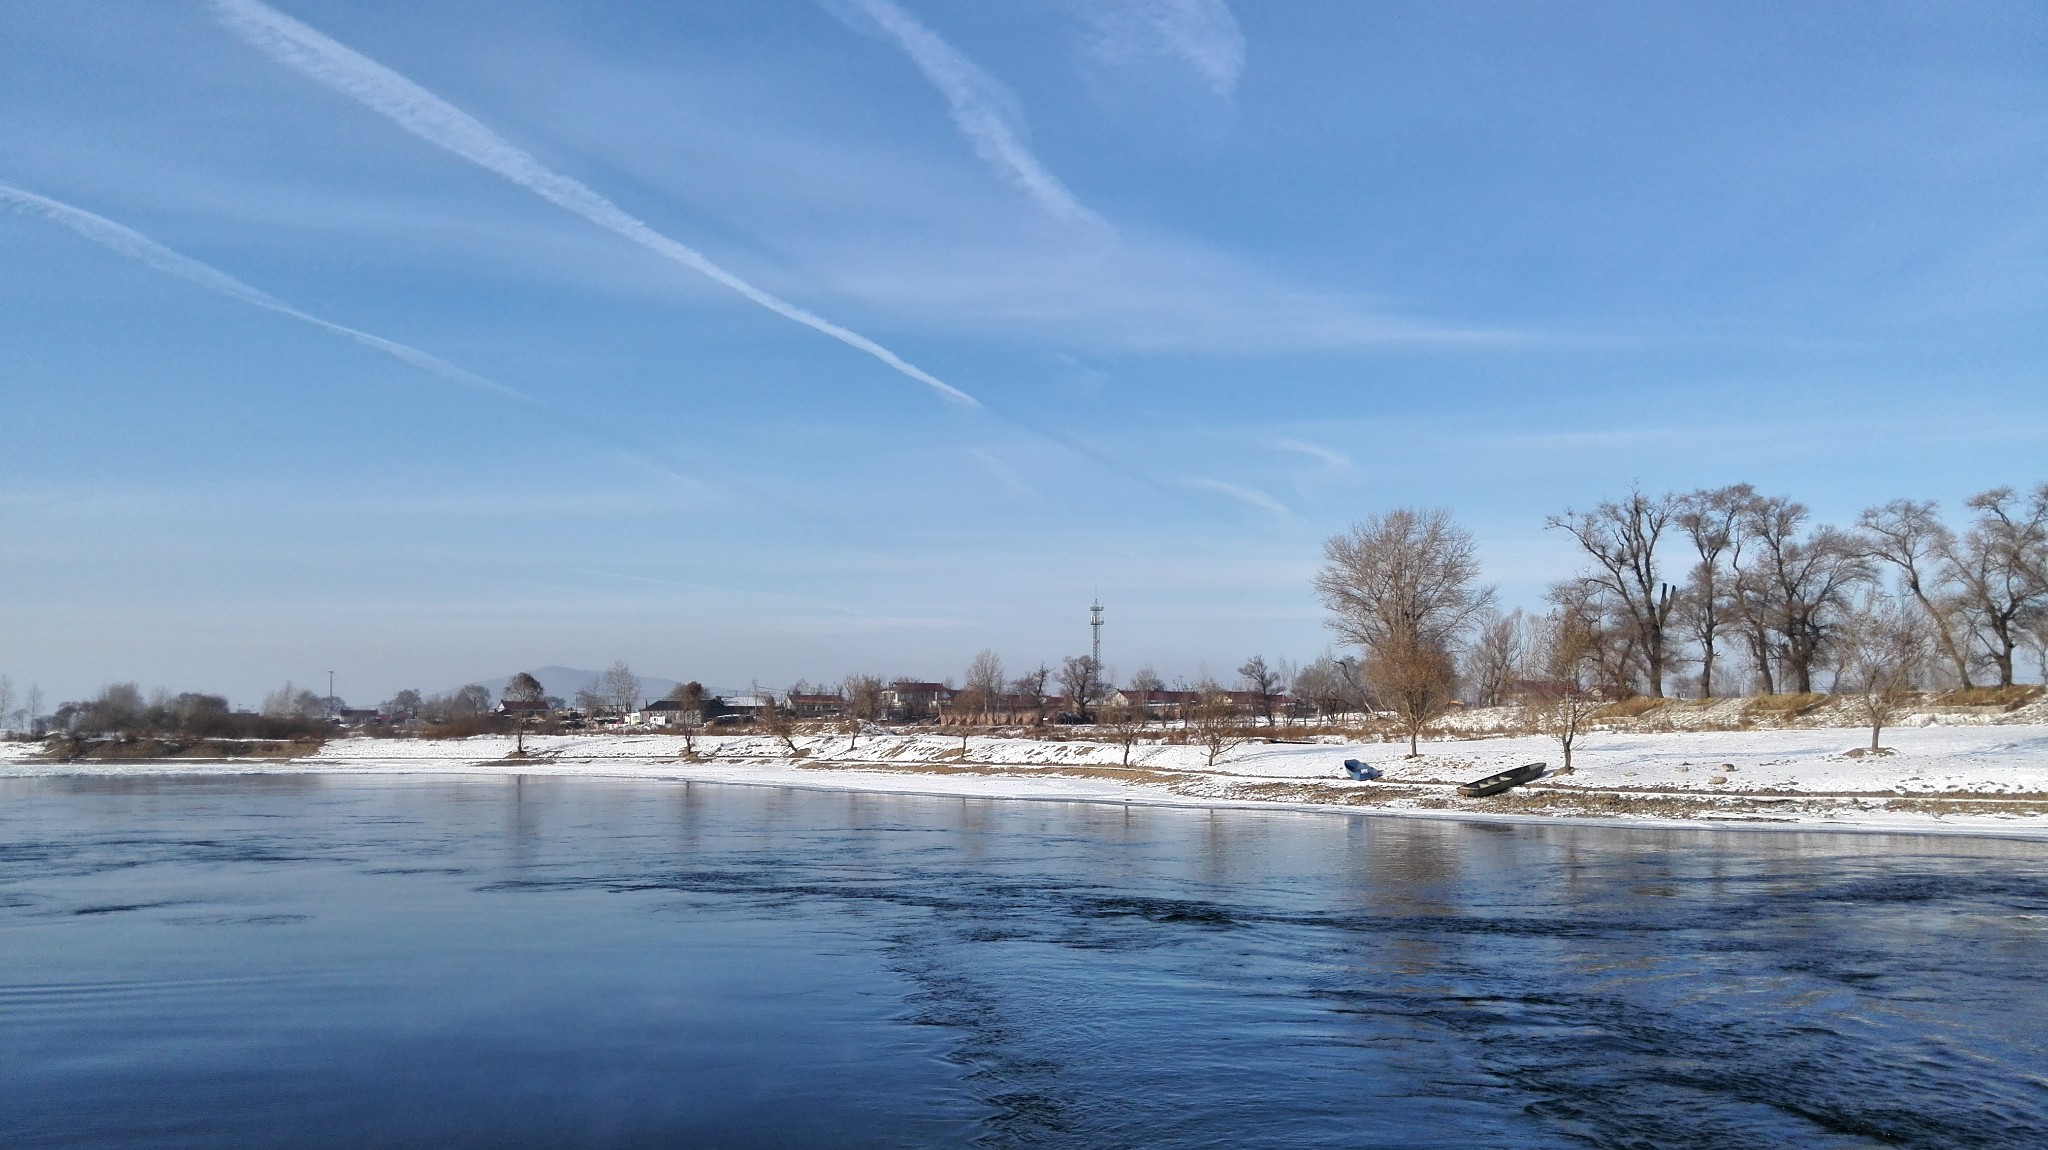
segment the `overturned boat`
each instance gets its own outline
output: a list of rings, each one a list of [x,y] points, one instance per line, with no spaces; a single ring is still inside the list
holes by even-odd
[[[1343,765],[1345,770],[1354,781],[1367,781],[1381,778],[1381,772],[1378,768],[1356,759],[1345,759]]]
[[[1547,769],[1547,764],[1539,762],[1514,768],[1459,786],[1456,792],[1463,797],[1484,797],[1504,792],[1512,788],[1542,777]]]

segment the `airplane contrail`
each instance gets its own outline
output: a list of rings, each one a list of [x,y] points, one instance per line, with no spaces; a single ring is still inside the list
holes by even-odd
[[[876,342],[757,287],[719,266],[701,253],[657,231],[579,181],[551,169],[468,114],[405,77],[256,0],[208,0],[220,21],[232,32],[276,61],[332,88],[396,122],[406,130],[660,256],[696,271],[760,306],[865,353],[958,405],[979,408],[979,400],[912,364]]]
[[[1106,228],[1107,224],[1077,201],[1068,188],[1031,151],[1021,113],[1015,108],[1015,97],[994,77],[892,0],[852,0],[853,4],[900,47],[949,104],[955,125],[985,163],[1020,189],[1050,215],[1063,220],[1094,223]]]
[[[290,317],[373,348],[456,383],[533,407],[543,406],[537,398],[491,380],[424,351],[312,315],[204,263],[177,252],[124,225],[74,206],[6,184],[0,184],[0,203],[42,216],[121,254],[231,298]]]
[[[0,206],[40,216],[120,254],[233,299],[286,316],[382,352],[453,383],[559,417],[547,403],[527,393],[499,383],[425,351],[307,313],[216,268],[171,249],[133,229],[93,212],[0,182]],[[633,462],[691,484],[699,482],[630,451],[607,444]]]

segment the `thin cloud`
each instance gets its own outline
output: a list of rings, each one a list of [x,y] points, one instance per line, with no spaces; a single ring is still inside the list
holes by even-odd
[[[1211,478],[1192,478],[1185,481],[1187,486],[1197,489],[1214,492],[1271,514],[1280,519],[1291,522],[1298,521],[1298,516],[1275,498],[1261,491]]]
[[[0,184],[0,204],[57,223],[96,243],[153,268],[241,302],[291,318],[381,352],[452,383],[561,418],[540,399],[470,371],[423,350],[310,314],[207,264],[184,255],[124,225],[81,208],[9,185]],[[615,448],[624,462],[694,486],[698,482],[641,456]]]
[[[1304,456],[1318,461],[1333,470],[1347,470],[1354,466],[1353,460],[1338,450],[1319,444],[1291,438],[1280,438],[1265,441],[1262,446],[1275,451]]]
[[[959,406],[980,407],[975,397],[927,373],[876,342],[750,284],[693,249],[657,231],[573,178],[557,173],[468,114],[396,72],[344,46],[307,25],[253,0],[210,0],[218,20],[234,34],[283,65],[328,86],[399,124],[402,128],[656,254],[696,271],[768,310],[865,353]]]
[[[978,448],[967,448],[966,453],[996,482],[1014,494],[1036,497],[1040,494],[1013,470],[986,451]]]
[[[1080,204],[1064,184],[1043,165],[1028,145],[1028,131],[1014,95],[998,80],[891,0],[846,0],[897,44],[948,102],[954,124],[986,164],[1032,199],[1046,213],[1060,220],[1102,224],[1101,219]]]
[[[1090,52],[1107,63],[1118,64],[1140,56],[1170,56],[1191,67],[1214,92],[1226,98],[1232,96],[1246,63],[1246,43],[1241,29],[1225,0],[1082,0],[1078,9],[1094,33],[1089,43]]]

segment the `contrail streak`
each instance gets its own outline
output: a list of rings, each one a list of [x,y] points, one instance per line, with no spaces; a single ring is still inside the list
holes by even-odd
[[[661,256],[703,274],[758,305],[870,355],[954,403],[979,408],[976,398],[920,369],[878,343],[752,285],[691,248],[662,234],[573,178],[557,173],[471,116],[398,73],[255,0],[209,0],[221,22],[242,39],[279,62],[338,91],[390,119],[408,131]]]
[[[1029,147],[1021,115],[1015,108],[1015,99],[998,80],[891,0],[853,0],[854,5],[888,35],[905,53],[948,102],[955,125],[987,165],[1020,188],[1046,212],[1059,219],[1102,224],[1101,220],[1079,203],[1059,179],[1046,169]]]
[[[307,313],[216,268],[182,254],[126,226],[86,210],[0,182],[0,205],[44,218],[131,259],[252,306],[275,312],[379,351],[456,384],[562,418],[542,400],[461,367],[425,351]],[[609,447],[634,463],[694,485],[699,482],[643,457],[608,443]],[[606,436],[588,432],[602,442]]]
[[[450,381],[529,406],[544,406],[534,397],[491,380],[424,351],[306,313],[215,268],[177,252],[128,227],[85,210],[10,185],[0,184],[0,201],[20,211],[38,214],[118,253],[231,298],[287,316],[376,349]]]

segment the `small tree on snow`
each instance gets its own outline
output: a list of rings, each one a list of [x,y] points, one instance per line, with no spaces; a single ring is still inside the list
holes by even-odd
[[[1535,623],[1532,660],[1541,677],[1533,682],[1524,693],[1522,703],[1532,726],[1554,739],[1560,746],[1563,771],[1571,770],[1574,745],[1595,712],[1605,704],[1596,690],[1601,640],[1596,623],[1577,612],[1559,608]]]
[[[1135,703],[1125,694],[1113,694],[1100,708],[1097,717],[1098,725],[1121,749],[1121,765],[1128,767],[1132,748],[1145,728],[1145,709]]]
[[[1856,605],[1841,633],[1842,675],[1863,717],[1872,729],[1870,751],[1880,751],[1881,729],[1909,704],[1926,669],[1930,645],[1926,626],[1922,618],[1892,596],[1873,592]]]
[[[779,705],[772,695],[757,692],[757,696],[766,700],[757,713],[761,729],[781,742],[793,758],[801,753],[794,739],[795,719],[793,712]]]
[[[1247,741],[1247,734],[1234,705],[1227,694],[1213,683],[1204,683],[1199,689],[1198,698],[1190,705],[1184,704],[1184,720],[1196,741],[1204,748],[1207,756],[1207,765],[1213,767],[1222,755]]]
[[[1426,641],[1389,641],[1368,652],[1363,671],[1374,695],[1395,714],[1409,740],[1409,758],[1419,757],[1419,733],[1424,727],[1450,709],[1455,683],[1453,658],[1445,648]]]

